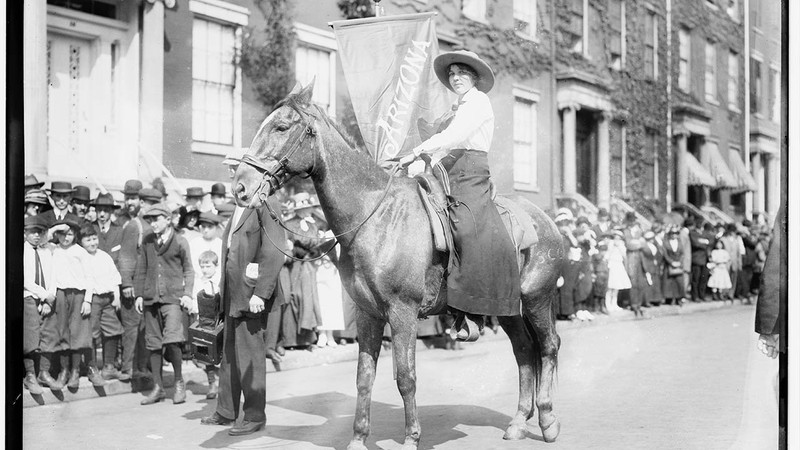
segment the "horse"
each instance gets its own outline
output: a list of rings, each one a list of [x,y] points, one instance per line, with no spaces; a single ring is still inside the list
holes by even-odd
[[[370,431],[370,401],[385,324],[389,323],[397,387],[404,403],[405,427],[404,450],[417,449],[421,435],[416,403],[415,343],[418,319],[443,308],[436,294],[442,286],[448,259],[447,254],[434,249],[430,224],[414,180],[387,173],[312,101],[313,83],[305,87],[298,86],[280,102],[262,123],[232,180],[232,190],[239,206],[257,207],[293,176],[311,176],[324,215],[341,246],[338,267],[343,286],[357,305],[358,366],[357,371],[357,400],[352,437],[347,450],[366,449],[365,443]],[[521,251],[521,315],[497,318],[510,340],[519,371],[519,397],[517,411],[505,431],[504,439],[522,439],[526,437],[526,423],[534,414],[534,401],[539,414],[538,423],[545,441],[554,442],[560,432],[560,422],[553,411],[552,392],[560,342],[556,332],[553,306],[557,298],[557,282],[565,256],[563,241],[555,224],[539,207],[519,196],[514,199],[533,219],[538,228],[539,242]]]

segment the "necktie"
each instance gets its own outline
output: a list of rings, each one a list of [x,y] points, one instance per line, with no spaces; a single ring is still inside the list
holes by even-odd
[[[45,281],[42,268],[41,261],[38,251],[39,250],[34,246],[35,258],[35,268],[36,272],[35,279],[35,283],[40,286],[46,289]]]

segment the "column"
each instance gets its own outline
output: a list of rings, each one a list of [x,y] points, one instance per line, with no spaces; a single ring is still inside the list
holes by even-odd
[[[48,74],[47,57],[47,7],[46,0],[24,0],[23,48],[24,72],[24,99],[25,103],[24,124],[25,167],[25,173],[35,173],[39,178],[47,172],[48,150],[47,132],[48,120],[48,91],[47,78]]]
[[[141,95],[140,118],[140,132],[141,152],[145,152],[150,155],[140,155],[140,167],[145,173],[140,172],[139,177],[150,178],[160,176],[162,171],[160,165],[163,159],[163,87],[164,65],[164,4],[160,0],[152,3],[148,2],[142,2],[144,10],[142,18],[141,45]]]
[[[575,193],[577,189],[576,149],[576,111],[581,107],[576,104],[567,104],[563,109],[562,127],[563,149],[563,182],[562,189],[564,193]]]
[[[682,130],[674,133],[677,139],[676,154],[676,174],[675,187],[676,203],[684,204],[688,202],[688,169],[686,161],[688,139],[689,135],[688,131]]]
[[[780,174],[779,159],[778,155],[771,154],[767,159],[766,164],[766,169],[767,175],[766,179],[767,183],[766,188],[766,210],[771,221],[776,216],[780,203]]]
[[[766,187],[761,153],[753,153],[751,161],[751,171],[757,185],[757,190],[753,195],[753,208],[752,212],[764,212],[766,208],[765,199],[765,189]]]
[[[598,125],[598,144],[597,167],[598,178],[597,179],[597,206],[603,208],[610,209],[610,158],[609,123],[612,117],[608,111],[603,111],[597,115]]]

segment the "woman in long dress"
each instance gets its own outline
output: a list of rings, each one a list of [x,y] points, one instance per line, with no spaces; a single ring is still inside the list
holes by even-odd
[[[608,267],[608,278],[605,302],[606,310],[610,312],[622,310],[617,303],[618,291],[625,289],[630,289],[632,285],[626,269],[626,254],[627,252],[623,233],[618,230],[613,230],[613,239],[609,244],[606,253],[606,259]]]
[[[663,275],[662,285],[663,295],[667,302],[674,304],[680,305],[685,296],[684,283],[683,279],[684,273],[682,260],[683,258],[683,248],[680,242],[679,233],[681,232],[677,226],[669,229],[667,233],[667,238],[663,247],[664,253],[665,267]]]

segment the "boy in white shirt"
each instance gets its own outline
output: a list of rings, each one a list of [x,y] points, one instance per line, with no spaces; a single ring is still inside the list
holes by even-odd
[[[220,279],[220,274],[218,270],[219,259],[217,254],[213,250],[208,250],[201,253],[197,261],[200,268],[201,278],[195,280],[195,291],[194,295],[196,302],[195,310],[198,311],[198,321],[201,326],[213,329],[216,323],[218,315],[221,310],[219,303],[220,299],[219,287]],[[206,363],[205,368],[209,384],[209,389],[206,396],[207,399],[215,399],[218,393],[217,366]]]
[[[40,248],[41,239],[47,228],[46,220],[38,216],[25,217],[24,226],[24,234],[26,242],[23,253],[24,283],[23,314],[23,363],[26,373],[24,380],[24,386],[34,395],[41,395],[43,390],[36,376],[35,369],[35,361],[39,356],[40,333],[42,322],[42,317],[50,314],[55,301],[55,291],[54,284],[48,282],[51,278],[51,250],[46,248]],[[40,358],[40,375],[42,379],[41,384],[60,390],[64,386],[59,386],[56,380],[49,374],[50,363],[49,354]]]
[[[90,316],[92,337],[95,344],[102,341],[103,359],[103,368],[101,374],[103,380],[119,379],[120,374],[114,365],[116,360],[119,343],[123,330],[118,314],[120,306],[120,291],[121,277],[110,255],[99,248],[99,238],[96,228],[90,224],[85,224],[81,230],[81,245],[87,252],[86,258],[87,274],[92,291],[87,293],[87,297],[91,296],[91,312]],[[94,351],[90,351],[86,363],[90,371],[90,379],[97,370],[96,361],[94,361]]]

